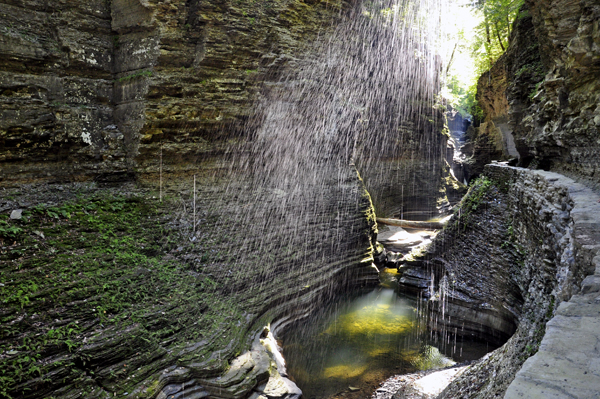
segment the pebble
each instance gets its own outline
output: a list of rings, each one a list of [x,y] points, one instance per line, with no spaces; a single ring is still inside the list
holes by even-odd
[[[14,220],[18,220],[22,219],[22,209],[16,209],[11,212],[10,219]]]

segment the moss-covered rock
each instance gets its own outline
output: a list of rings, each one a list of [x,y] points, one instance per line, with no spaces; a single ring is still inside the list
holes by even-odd
[[[6,191],[6,199],[0,202],[0,258],[1,369],[2,395],[9,397],[106,397],[114,394],[151,399],[172,385],[185,383],[184,392],[208,392],[215,396],[245,397],[252,388],[265,381],[265,368],[259,365],[261,354],[250,344],[264,326],[280,318],[303,314],[337,291],[358,284],[377,283],[377,274],[371,266],[375,224],[370,199],[354,170],[348,169],[346,183],[341,186],[318,186],[331,201],[308,203],[305,196],[313,197],[314,190],[280,207],[281,193],[268,187],[248,190],[249,182],[224,179],[198,182],[194,223],[194,200],[190,187],[172,183],[165,189],[162,203],[158,193],[132,185],[106,189],[92,184],[29,186]],[[249,350],[256,361],[240,376],[223,377],[233,359]],[[12,209],[22,209],[22,219],[9,219]],[[292,218],[302,213],[308,212],[306,218]],[[259,191],[262,202],[254,202]]]

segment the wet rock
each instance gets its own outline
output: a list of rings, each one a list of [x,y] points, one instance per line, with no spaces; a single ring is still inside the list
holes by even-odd
[[[406,254],[418,246],[426,243],[431,235],[431,233],[411,229],[410,232],[402,227],[394,226],[384,226],[386,227],[381,227],[378,236],[378,241],[382,243],[388,251],[402,254]],[[392,255],[388,261],[393,262],[397,261],[397,255]]]
[[[10,219],[15,220],[20,220],[22,217],[22,209],[15,209],[17,210],[13,210],[10,215]]]
[[[398,272],[399,270],[400,276],[398,282],[403,285],[412,287],[418,289],[423,289],[428,288],[431,284],[431,274],[427,273],[429,272],[421,266],[418,266],[405,264],[404,266],[399,267]]]
[[[453,367],[440,370],[433,370],[392,377],[382,383],[382,386],[373,393],[372,399],[433,399],[457,377],[466,370],[469,366],[463,365],[459,367]]]
[[[386,260],[388,267],[399,267],[400,265],[399,263],[403,260],[404,256],[402,253],[398,252],[393,252],[389,251],[386,255]]]
[[[386,249],[381,243],[377,242],[375,248],[374,254],[373,254],[376,266],[377,265],[385,265],[388,260],[388,253]]]
[[[302,391],[293,382],[277,373],[275,375],[271,375],[267,383],[256,388],[257,392],[265,396],[270,399],[278,399],[282,398],[289,399],[297,399],[301,397]]]

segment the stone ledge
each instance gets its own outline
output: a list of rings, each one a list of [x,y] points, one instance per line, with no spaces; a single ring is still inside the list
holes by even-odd
[[[581,284],[581,291],[567,301],[560,304],[555,315],[546,325],[546,331],[538,352],[527,360],[510,385],[504,397],[508,399],[519,398],[589,398],[596,397],[600,391],[600,354],[598,344],[600,340],[600,255],[597,238],[600,231],[600,205],[598,201],[598,195],[588,188],[564,176],[552,172],[534,171],[493,164],[491,168],[510,168],[514,174],[536,175],[558,188],[567,190],[574,203],[574,209],[570,212],[574,222],[575,242],[578,249],[578,262],[586,262],[585,259],[591,259],[590,265],[584,264],[576,265],[579,270],[595,270],[595,274],[587,276]]]

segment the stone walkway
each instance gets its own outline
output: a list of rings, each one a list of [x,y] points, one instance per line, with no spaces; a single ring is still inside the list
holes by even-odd
[[[599,196],[588,188],[556,173],[534,171],[555,184],[567,187],[575,205],[571,213],[574,223],[574,236],[578,245],[579,259],[589,260],[592,274],[584,279],[580,292],[567,301],[560,304],[553,318],[547,323],[546,332],[538,352],[526,361],[505,394],[505,399],[523,398],[532,399],[577,398],[600,398],[600,209]]]

